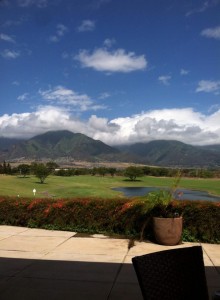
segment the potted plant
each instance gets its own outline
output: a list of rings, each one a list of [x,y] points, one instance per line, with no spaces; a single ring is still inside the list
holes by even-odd
[[[150,209],[150,213],[152,216],[153,226],[153,230],[155,239],[159,244],[168,245],[176,245],[180,243],[182,234],[183,219],[172,205],[174,198],[179,182],[181,178],[181,173],[179,170],[171,188],[165,189],[161,189],[157,191],[149,193],[147,199],[148,205],[148,209]]]

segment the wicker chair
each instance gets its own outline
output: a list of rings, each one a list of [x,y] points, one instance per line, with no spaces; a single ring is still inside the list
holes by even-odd
[[[144,299],[149,300],[194,300],[209,300],[208,294],[202,250],[202,246],[192,246],[194,247],[181,248],[157,252],[140,256],[133,257],[132,260],[133,265],[136,272],[139,283],[142,293]]]

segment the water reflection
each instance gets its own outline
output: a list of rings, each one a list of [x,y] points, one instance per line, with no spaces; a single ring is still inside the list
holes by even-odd
[[[211,195],[208,192],[196,190],[181,189],[177,189],[176,193],[174,194],[176,195],[175,199],[178,200],[198,200],[207,201],[218,202],[220,201],[220,197]],[[127,197],[142,196],[146,195],[150,192],[159,190],[159,188],[157,187],[117,187],[119,188],[114,188],[112,189],[121,192]]]

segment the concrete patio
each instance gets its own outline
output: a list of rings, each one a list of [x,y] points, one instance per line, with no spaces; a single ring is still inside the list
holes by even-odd
[[[162,246],[148,242],[135,242],[133,246],[127,239],[114,239],[99,235],[83,237],[73,232],[57,231],[53,231],[20,227],[4,226],[0,226],[0,299],[9,300],[13,299],[26,300],[61,300],[67,300],[71,299],[78,300],[90,299],[111,300],[122,299],[131,300],[141,300],[142,296],[131,261],[132,257],[149,253],[174,248],[172,247]],[[203,248],[204,260],[206,268],[206,274],[210,297],[215,290],[220,290],[220,245],[206,244],[201,244]],[[175,247],[186,247],[196,245],[200,245],[195,243],[184,243]]]

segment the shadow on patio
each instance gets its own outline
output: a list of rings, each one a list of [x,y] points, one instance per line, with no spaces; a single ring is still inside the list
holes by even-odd
[[[14,258],[0,258],[0,299],[15,300],[15,299],[28,300],[57,300],[63,299],[67,300],[72,299],[77,300],[92,299],[96,300],[131,299],[136,300],[142,299],[142,297],[135,273],[132,264],[89,262],[50,260],[22,259]],[[220,286],[218,270],[214,267],[206,267],[206,272],[209,289],[211,295],[216,288]]]

